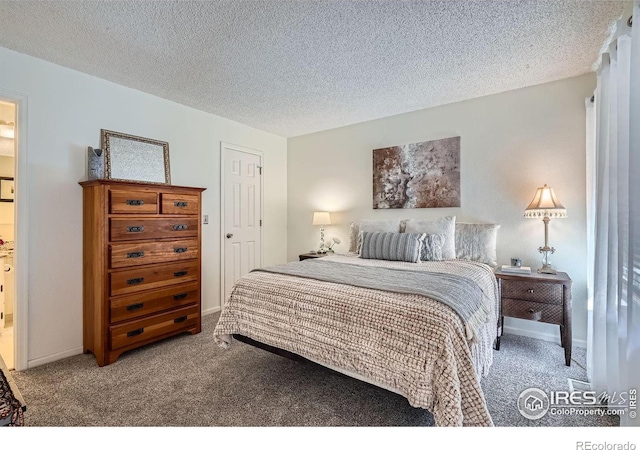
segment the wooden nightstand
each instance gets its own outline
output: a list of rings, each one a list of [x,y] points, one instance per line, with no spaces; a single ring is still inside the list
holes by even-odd
[[[500,350],[500,337],[502,333],[505,316],[560,325],[561,344],[565,351],[565,362],[568,367],[571,362],[572,341],[571,318],[572,314],[571,291],[572,281],[566,273],[560,272],[556,275],[551,275],[534,273],[527,275],[505,273],[498,269],[494,272],[498,282],[501,299],[501,311],[498,323],[498,330],[496,342],[496,350]]]
[[[300,254],[299,256],[299,260],[302,261],[308,259],[320,258],[326,256],[327,256],[328,253],[307,253],[303,254]]]

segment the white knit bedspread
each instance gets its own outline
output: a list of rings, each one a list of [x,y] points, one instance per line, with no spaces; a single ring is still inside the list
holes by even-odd
[[[331,255],[322,259],[340,264],[352,264],[400,268],[408,270],[442,272],[463,276],[474,281],[483,292],[490,312],[488,320],[474,340],[467,340],[463,322],[453,309],[436,300],[419,295],[396,293],[267,272],[252,272],[237,280],[213,333],[219,345],[225,347],[233,343],[232,334],[239,334],[263,343],[292,352],[321,364],[405,396],[412,406],[424,408],[432,413],[437,426],[493,426],[479,382],[480,377],[487,374],[492,363],[492,347],[496,334],[496,324],[499,298],[496,280],[490,267],[481,263],[457,261],[410,263],[360,259],[353,255]]]

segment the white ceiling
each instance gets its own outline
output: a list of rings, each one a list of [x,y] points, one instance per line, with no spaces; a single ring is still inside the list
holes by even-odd
[[[611,24],[623,13],[624,1],[456,0],[441,1],[361,0],[235,1],[48,1],[44,2],[0,1],[0,45],[286,137],[290,137],[584,74],[591,71],[608,36]]]

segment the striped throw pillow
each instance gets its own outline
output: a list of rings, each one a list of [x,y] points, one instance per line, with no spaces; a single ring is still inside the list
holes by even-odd
[[[374,259],[411,262],[415,263],[420,261],[422,247],[426,234],[422,233],[403,233],[381,232],[372,232],[362,231],[362,243],[360,257],[364,259]]]

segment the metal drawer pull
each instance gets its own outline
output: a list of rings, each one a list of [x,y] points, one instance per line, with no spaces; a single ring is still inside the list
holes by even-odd
[[[143,303],[133,303],[135,304],[127,305],[126,308],[129,311],[134,311],[142,308],[143,307]]]
[[[133,337],[142,334],[144,330],[144,328],[141,328],[134,330],[127,333],[127,337]]]
[[[174,276],[177,277],[187,275],[187,271],[185,270],[182,271],[174,272]]]
[[[528,289],[527,292],[531,294],[535,293],[534,292],[534,289]]]
[[[132,206],[140,206],[144,204],[144,201],[135,199],[136,200],[131,199],[133,200],[126,200],[126,204]]]
[[[138,232],[142,232],[144,231],[144,227],[142,226],[129,226],[127,227],[126,228],[127,232],[137,233]]]
[[[178,323],[183,322],[187,320],[187,316],[184,316],[174,319],[174,323]]]
[[[189,227],[185,224],[178,224],[173,226],[173,230],[178,231],[187,230],[188,228]]]
[[[173,297],[174,300],[181,300],[187,297],[188,294],[186,293],[183,293],[175,295]]]
[[[139,251],[141,252],[133,252],[127,253],[127,258],[140,258],[144,257],[144,251]]]
[[[184,201],[175,201],[174,204],[175,207],[186,207],[188,206],[188,202]]]
[[[529,313],[534,313],[534,309],[532,308],[530,308],[529,311]]]
[[[134,285],[142,283],[145,280],[143,279],[145,278],[142,277],[138,278],[128,279],[127,282],[128,285]]]
[[[177,253],[183,253],[187,251],[188,249],[188,247],[180,247],[178,248],[174,248],[174,252]]]

